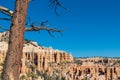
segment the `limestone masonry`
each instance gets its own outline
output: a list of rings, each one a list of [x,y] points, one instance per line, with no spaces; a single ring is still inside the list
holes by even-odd
[[[40,77],[34,79],[35,80],[120,80],[120,58],[104,58],[100,57],[86,58],[73,58],[72,55],[67,53],[67,52],[59,50],[52,49],[52,47],[47,48],[40,46],[35,42],[29,41],[31,42],[25,42],[25,44],[23,46],[23,55],[21,61],[22,62],[21,67],[21,73],[20,77],[24,75],[27,76],[27,74],[31,73],[31,72],[38,76]],[[0,64],[4,64],[3,63],[6,55],[7,50],[8,50],[9,32],[3,32],[5,33],[0,33]],[[22,80],[33,80],[33,75],[32,74],[32,78],[26,78],[24,77],[26,79],[19,79]],[[2,68],[4,68],[0,65],[0,72],[2,72]],[[39,76],[38,74],[39,72]]]

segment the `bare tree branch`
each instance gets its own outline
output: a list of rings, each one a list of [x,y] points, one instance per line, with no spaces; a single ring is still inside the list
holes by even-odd
[[[39,25],[43,26],[46,22],[47,24],[48,20],[46,20],[40,23],[42,24]]]
[[[0,7],[0,12],[6,15],[11,16],[12,16],[14,12],[11,10],[5,7],[1,6]]]
[[[8,31],[10,30],[0,25],[0,28],[6,31]]]
[[[69,12],[72,12],[66,8],[61,4],[59,0],[50,0],[49,2],[49,6],[53,8],[56,14],[57,15],[58,15],[57,8],[60,7]]]
[[[26,33],[28,31],[39,31],[43,30],[47,31],[50,36],[54,37],[51,32],[60,32],[58,33],[62,34],[62,30],[59,30],[54,28],[50,28],[45,25],[46,22],[47,24],[48,20],[44,20],[46,21],[41,22],[39,26],[33,26],[35,25],[31,23],[29,28],[25,28]]]
[[[52,34],[49,30],[48,33],[51,37],[54,37],[54,35],[52,35]]]
[[[0,20],[5,20],[10,21],[12,19],[6,18],[0,18]]]
[[[62,34],[62,30],[60,30],[53,28],[46,27],[45,24],[46,22],[47,24],[48,20],[44,20],[46,21],[41,22],[40,26],[34,26],[34,24],[30,24],[30,27],[29,28],[25,28],[25,31],[37,31],[44,30],[48,31],[49,35],[51,35],[53,37],[52,33],[50,32],[60,32],[58,33]],[[50,2],[49,6],[51,6],[52,5],[54,9],[55,7],[55,11],[57,15],[57,6],[59,6],[65,9],[66,11],[67,9],[60,4],[58,0],[50,0]],[[12,16],[14,12],[11,10],[2,6],[0,6],[0,12],[6,15],[11,16]],[[9,31],[9,29],[4,28],[6,27],[0,26],[0,28],[4,30]],[[0,18],[0,20],[11,20],[8,18]],[[32,21],[30,19],[29,17],[29,21]]]
[[[41,26],[35,26],[33,25],[29,28],[25,28],[26,33],[28,31],[38,31],[43,30],[47,31],[50,36],[53,37],[54,37],[54,34],[53,36],[51,32],[57,32],[61,34],[62,36],[62,30],[57,30],[59,29],[52,28]]]
[[[52,28],[41,26],[35,26],[33,25],[29,28],[25,28],[25,31],[37,31],[44,30],[54,32],[60,32],[61,34],[62,30],[57,30],[59,29]]]
[[[26,33],[28,31],[39,31],[44,30],[48,32],[50,36],[54,37],[51,32],[60,32],[58,33],[62,34],[62,30],[59,30],[54,28],[50,28],[44,25],[44,24],[48,22],[48,20],[44,20],[46,21],[41,22],[40,26],[34,26],[34,24],[30,24],[30,27],[29,28],[25,28]],[[8,31],[10,30],[2,26],[0,26],[0,28],[6,31]],[[6,18],[6,20],[7,20],[7,19]]]

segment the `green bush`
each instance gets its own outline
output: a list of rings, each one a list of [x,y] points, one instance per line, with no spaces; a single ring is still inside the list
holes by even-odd
[[[32,73],[28,73],[27,76],[29,77],[33,77],[31,78],[37,79],[39,77],[37,75],[31,72]]]
[[[21,75],[23,76],[20,76],[20,80],[27,80],[27,77],[25,75]]]
[[[0,72],[0,80],[2,80],[2,74]]]

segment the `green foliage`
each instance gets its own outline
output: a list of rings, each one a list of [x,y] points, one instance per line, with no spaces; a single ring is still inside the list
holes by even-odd
[[[82,61],[78,60],[74,60],[74,64],[75,63],[78,65],[82,65]]]
[[[87,77],[85,77],[84,80],[87,80]]]
[[[52,80],[48,77],[43,80]]]
[[[35,70],[36,66],[37,65],[32,64],[28,67],[31,68],[33,70]]]
[[[36,70],[36,75],[38,76],[42,76],[41,72],[38,70]]]
[[[51,80],[49,76],[47,76],[47,73],[45,73],[42,75],[44,78],[44,80]]]
[[[0,62],[0,66],[2,66],[3,67],[5,62],[4,60],[1,64]]]
[[[24,75],[23,74],[20,78],[20,80],[27,80],[27,77]]]
[[[88,80],[90,79],[86,77],[82,80]]]
[[[50,77],[46,75],[45,77],[44,75],[44,80],[52,80],[51,77]]]
[[[0,63],[0,66],[3,66],[4,64],[5,63]]]
[[[0,73],[0,80],[2,80],[2,73]]]
[[[39,77],[37,75],[31,72],[32,73],[28,73],[27,76],[29,77],[33,77],[31,78],[37,79]]]
[[[61,80],[65,80],[65,77],[62,77]]]
[[[56,76],[56,80],[61,80],[61,77],[60,76]]]
[[[0,80],[2,80],[2,71],[0,74]],[[2,66],[3,68],[4,63],[5,62],[1,63],[0,62],[0,66]]]

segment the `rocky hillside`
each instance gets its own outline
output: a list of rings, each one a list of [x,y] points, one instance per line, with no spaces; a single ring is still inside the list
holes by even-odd
[[[41,72],[43,73],[48,72],[52,70],[51,66],[48,65],[52,63],[56,63],[56,64],[64,62],[64,63],[69,62],[73,62],[73,58],[72,55],[68,54],[67,52],[55,49],[52,49],[52,47],[47,48],[40,46],[35,42],[31,41],[25,41],[25,45],[24,43],[23,47],[24,45],[23,50],[23,57],[21,61],[22,61],[21,68],[21,74],[27,74],[31,72],[33,72],[33,67],[35,68],[35,72],[36,70]],[[2,64],[4,61],[6,54],[6,53],[8,49],[9,33],[10,32],[3,32],[5,33],[0,33],[0,63]],[[2,66],[0,66],[0,70],[2,70]]]
[[[104,58],[100,57],[86,58],[73,58],[72,55],[71,55],[64,51],[52,49],[52,47],[47,48],[40,46],[35,42],[29,41],[25,41],[25,43],[23,49],[23,56],[21,60],[22,61],[21,68],[20,80],[120,80],[120,58]],[[4,63],[4,61],[8,47],[8,42],[9,32],[3,32],[5,33],[0,33],[0,72],[2,72],[2,66]]]

